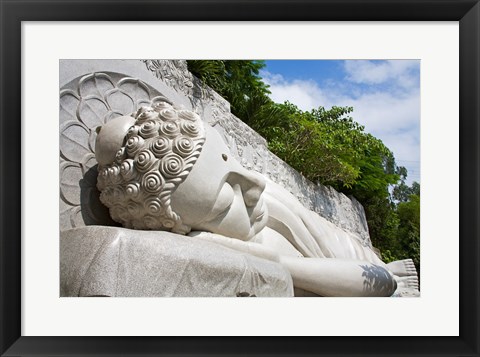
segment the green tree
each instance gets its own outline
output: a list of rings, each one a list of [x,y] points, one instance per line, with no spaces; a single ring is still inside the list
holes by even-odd
[[[329,111],[322,107],[309,111],[302,111],[292,103],[286,102],[282,104],[270,104],[263,108],[267,109],[251,123],[252,128],[266,138],[272,151],[302,174],[312,181],[332,186],[341,191],[351,191],[354,187],[358,190],[362,189],[368,191],[381,191],[388,197],[388,185],[396,182],[398,177],[394,172],[395,165],[393,155],[383,143],[369,134],[364,132],[364,128],[347,115],[354,109],[350,107],[332,107]]]
[[[264,106],[274,104],[268,96],[269,92],[268,87],[263,81],[259,74],[261,69],[265,66],[264,61],[252,60],[187,60],[188,69],[204,83],[212,88],[230,103],[232,113],[248,124],[250,124],[255,117],[261,111],[265,111]]]
[[[398,250],[401,254],[401,258],[411,258],[414,262],[418,272],[420,268],[420,195],[412,194],[407,202],[402,202],[398,204],[397,210],[399,221],[399,226],[397,234],[397,241],[399,245]]]
[[[304,112],[291,103],[287,102],[283,104],[273,104],[268,107],[268,115],[259,115],[251,126],[265,137],[272,151],[298,171],[313,182],[326,183],[334,183],[338,182],[347,185],[353,184],[358,174],[353,163],[356,153],[347,141],[351,138],[347,133],[348,129],[339,125],[335,127],[324,122],[317,112]]]
[[[363,200],[362,204],[365,210],[370,237],[373,246],[379,249],[382,255],[382,257],[387,263],[392,261],[399,260],[399,256],[397,240],[397,233],[399,225],[399,220],[394,206],[390,200],[388,199],[377,196],[372,196]]]
[[[214,60],[188,60],[187,64],[189,71],[202,81],[204,85],[209,86],[220,94],[220,92],[226,85],[226,77],[227,75],[224,61]]]
[[[406,167],[397,167],[397,173],[400,177],[400,182],[394,186],[392,193],[392,197],[394,201],[399,202],[407,202],[412,194],[420,196],[420,184],[417,182],[412,182],[412,186],[408,186],[405,182],[408,173]]]
[[[420,183],[414,182],[410,188],[402,181],[400,185],[406,185],[406,191],[413,192],[405,199],[399,202],[390,201],[390,211],[378,212],[379,208],[383,205],[377,204],[366,204],[366,210],[371,209],[375,210],[375,214],[367,213],[368,218],[375,217],[377,222],[368,221],[373,244],[381,250],[382,256],[388,262],[394,260],[410,258],[413,260],[418,273],[420,270]],[[378,232],[374,231],[375,227],[380,227],[382,231]]]

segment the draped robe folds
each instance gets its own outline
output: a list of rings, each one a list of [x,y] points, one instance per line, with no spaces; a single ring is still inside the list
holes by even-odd
[[[279,185],[268,180],[264,194],[268,209],[269,219],[266,230],[261,238],[256,238],[268,246],[268,227],[288,240],[292,247],[304,257],[315,258],[339,258],[360,260],[383,266],[385,265],[368,245],[363,244],[361,238],[353,233],[346,231],[330,222],[316,213],[307,209],[292,195]],[[291,253],[285,255],[295,255],[291,249]]]

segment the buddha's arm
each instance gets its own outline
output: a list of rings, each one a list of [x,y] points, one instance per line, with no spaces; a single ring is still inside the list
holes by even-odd
[[[287,268],[292,276],[294,286],[310,291],[322,296],[346,297],[373,296],[391,296],[396,289],[396,283],[394,277],[383,267],[367,262],[348,259],[316,258],[297,258],[280,256],[280,263]]]
[[[210,233],[200,232],[191,232],[193,236],[225,246],[229,248],[279,263],[289,270],[295,286],[322,296],[391,296],[397,287],[394,278],[385,268],[368,262],[348,259],[308,258],[277,255],[275,251],[258,243],[246,242]]]

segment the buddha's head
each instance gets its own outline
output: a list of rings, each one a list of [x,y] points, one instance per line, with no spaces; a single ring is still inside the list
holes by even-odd
[[[244,169],[231,155],[219,134],[212,128],[205,126],[198,115],[188,110],[176,109],[168,101],[160,101],[149,107],[142,107],[134,115],[115,118],[97,130],[96,157],[99,164],[98,187],[101,192],[100,199],[110,210],[111,217],[125,227],[136,229],[165,230],[183,234],[193,230],[207,231],[239,239],[250,239],[264,227],[267,219],[266,208],[261,195],[266,185],[263,177]]]

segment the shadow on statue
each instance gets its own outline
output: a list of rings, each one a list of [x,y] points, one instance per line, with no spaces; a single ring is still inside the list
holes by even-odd
[[[381,293],[397,289],[395,285],[396,285],[395,281],[391,279],[390,274],[386,269],[380,266],[374,264],[372,265],[359,265],[364,270],[361,276],[365,278],[363,283],[365,292],[372,292]]]
[[[81,212],[84,223],[88,226],[93,225],[112,226],[121,227],[121,225],[113,220],[110,216],[108,208],[102,204],[99,198],[100,196],[100,191],[96,188],[98,172],[97,167],[99,165],[96,165],[86,171],[83,178],[78,182],[81,190],[80,200],[81,206]]]

